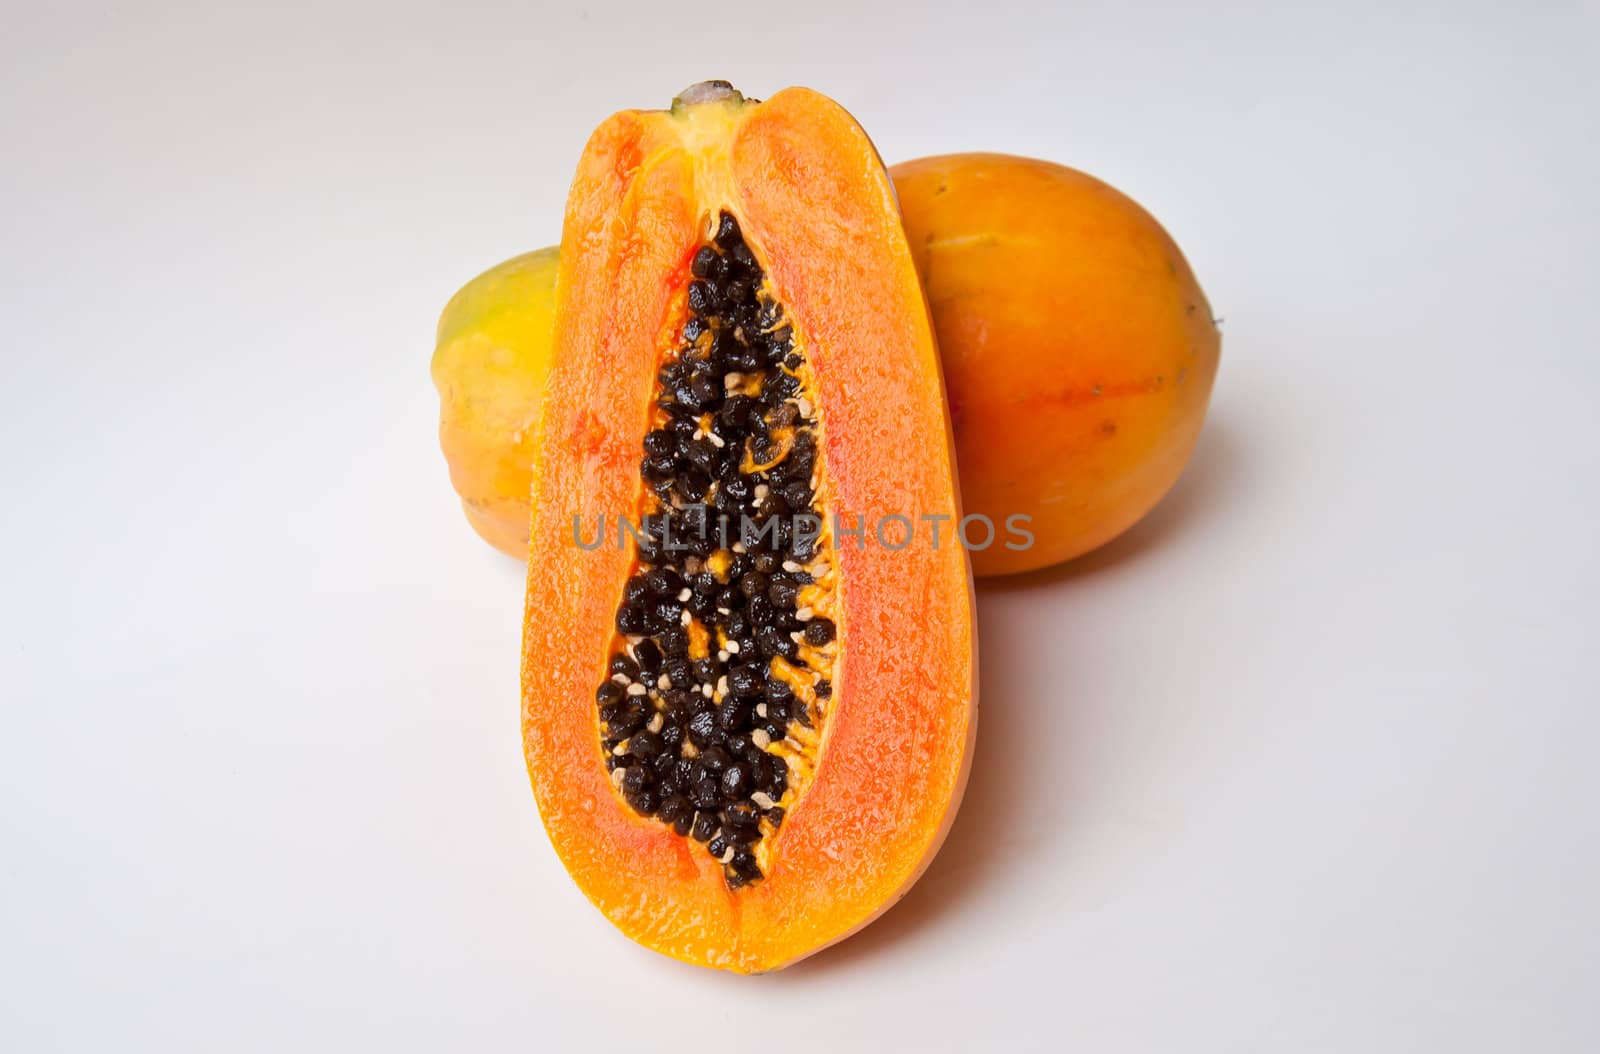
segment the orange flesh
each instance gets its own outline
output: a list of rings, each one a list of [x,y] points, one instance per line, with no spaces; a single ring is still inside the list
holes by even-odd
[[[838,663],[817,771],[769,845],[765,879],[730,892],[718,864],[695,844],[629,809],[613,789],[600,755],[593,687],[604,679],[614,614],[634,553],[613,543],[582,551],[573,542],[573,519],[632,517],[644,498],[637,456],[652,415],[656,368],[682,317],[689,260],[719,209],[735,215],[807,352],[821,420],[824,507],[870,525],[886,514],[959,516],[938,361],[927,312],[886,174],[866,135],[838,105],[806,89],[788,89],[762,104],[713,101],[670,112],[623,112],[610,119],[591,137],[572,188],[563,236],[554,361],[543,406],[534,482],[524,653],[524,741],[532,782],[551,841],[581,889],[631,938],[684,961],[745,972],[774,969],[847,935],[890,905],[920,873],[941,841],[960,798],[975,725],[975,642],[967,557],[949,541],[935,550],[925,536],[900,551],[846,540],[838,545]]]

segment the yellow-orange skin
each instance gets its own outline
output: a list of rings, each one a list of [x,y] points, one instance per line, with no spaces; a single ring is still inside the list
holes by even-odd
[[[553,338],[556,281],[560,258],[559,247],[550,247],[510,259],[476,277],[452,297],[441,315],[431,373],[441,398],[440,443],[469,524],[490,544],[523,560],[527,551],[531,470],[534,457],[534,420],[549,372]]]
[[[908,235],[934,318],[954,425],[964,513],[986,515],[1001,527],[1011,515],[1027,515],[1035,544],[1019,551],[998,544],[972,554],[975,574],[989,576],[1024,572],[1068,560],[1103,545],[1139,521],[1176,482],[1199,436],[1219,360],[1220,340],[1209,305],[1177,245],[1146,211],[1107,184],[1066,166],[1008,155],[975,153],[924,158],[892,168]]]
[[[1200,434],[1219,357],[1221,341],[1208,304],[1179,248],[1155,220],[1134,202],[1098,179],[1059,164],[1000,154],[970,153],[920,159],[891,168],[904,222],[933,316],[953,419],[964,513],[987,515],[999,530],[994,545],[971,553],[976,576],[1008,575],[1057,564],[1101,546],[1139,521],[1176,482]],[[520,559],[526,555],[531,418],[548,368],[559,251],[552,247],[508,261],[470,282],[445,308],[432,373],[442,395],[441,443],[470,522],[488,542]],[[1007,517],[1021,515],[1034,541],[1029,549],[1008,549]]]

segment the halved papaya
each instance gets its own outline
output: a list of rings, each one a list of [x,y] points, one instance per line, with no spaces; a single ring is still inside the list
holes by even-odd
[[[553,360],[538,421],[524,634],[523,723],[526,758],[542,819],[559,857],[585,894],[631,939],[686,962],[747,973],[777,969],[854,932],[892,904],[926,867],[946,833],[962,794],[976,721],[975,640],[969,560],[953,536],[959,513],[951,435],[930,319],[887,174],[867,135],[839,105],[808,89],[790,88],[758,104],[719,81],[688,89],[668,111],[622,111],[601,125],[584,149],[564,221]]]

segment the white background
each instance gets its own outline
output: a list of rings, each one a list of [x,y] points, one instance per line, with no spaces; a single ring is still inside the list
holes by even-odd
[[[907,4],[898,15],[862,2],[702,5],[359,5],[323,2],[256,5],[7,4],[0,42],[0,496],[0,1047],[10,1050],[647,1050],[1068,1049],[1084,1051],[1594,1051],[1600,1043],[1600,694],[1595,689],[1600,352],[1596,124],[1600,26],[1594,4]],[[614,108],[663,105],[678,88],[713,75],[762,97],[791,82],[822,88],[858,115],[890,161],[980,147],[1050,157],[1096,173],[1145,203],[1179,239],[1225,324],[1223,364],[1204,440],[1178,490],[1134,533],[1073,567],[981,588],[982,723],[970,790],[947,848],[902,905],[848,943],[781,974],[742,980],[676,964],[623,940],[569,883],[540,829],[518,748],[519,568],[468,532],[438,455],[428,362],[436,313],[459,284],[500,259],[556,240],[566,186],[587,132]]]

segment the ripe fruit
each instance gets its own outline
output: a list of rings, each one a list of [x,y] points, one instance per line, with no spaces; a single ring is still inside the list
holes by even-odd
[[[996,527],[995,543],[970,555],[979,576],[1026,571],[1068,559],[1108,542],[1143,516],[1176,481],[1198,437],[1218,362],[1219,338],[1209,307],[1181,253],[1155,220],[1128,198],[1084,173],[1047,162],[995,154],[963,154],[912,161],[892,169],[907,230],[932,310],[952,409],[964,511],[986,516]],[[509,353],[535,367],[546,346],[513,348],[494,332],[484,341],[448,349],[442,339],[433,372],[444,396],[446,456],[473,525],[488,541],[520,559],[525,553],[527,433],[495,424],[503,418],[527,419],[526,387],[488,371],[469,371],[472,351]],[[503,306],[507,312],[526,311],[528,340],[543,340],[542,310],[556,279],[553,256],[522,272],[531,288]],[[447,308],[440,332],[470,333],[475,321],[457,305],[496,296],[496,269],[473,281]],[[1034,545],[1008,549],[1007,519],[1023,514]]]
[[[513,258],[476,277],[452,297],[441,315],[431,373],[441,398],[440,442],[465,514],[475,530],[495,547],[523,558],[526,551],[535,417],[550,364],[559,247],[551,247]]]
[[[930,321],[888,179],[867,136],[839,106],[807,89],[789,89],[758,105],[716,82],[691,88],[667,111],[617,113],[591,136],[568,199],[551,361],[534,450],[523,668],[524,748],[542,819],[559,856],[582,890],[628,937],[678,959],[745,973],[778,968],[853,932],[898,899],[937,851],[961,797],[975,726],[975,642],[969,565],[960,546],[885,542],[879,525],[897,516],[956,516],[951,440]]]
[[[1208,303],[1178,247],[1148,212],[1106,184],[1062,165],[996,154],[961,154],[910,161],[893,169],[908,233],[935,320],[956,436],[964,511],[1002,522],[1010,515],[1026,514],[1036,544],[1023,550],[998,544],[971,556],[980,575],[1008,574],[1048,566],[1100,547],[1138,521],[1174,485],[1199,436],[1218,362],[1220,340]]]

